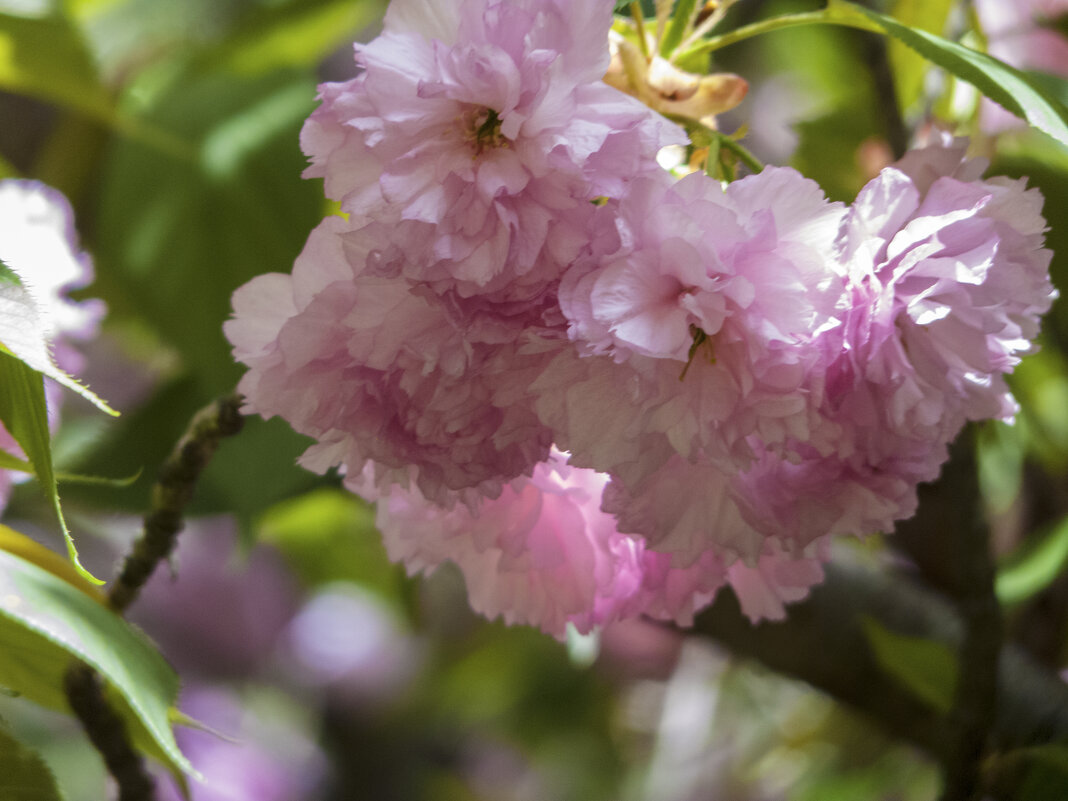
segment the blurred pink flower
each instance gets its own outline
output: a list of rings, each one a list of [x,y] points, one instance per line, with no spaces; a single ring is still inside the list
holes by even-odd
[[[177,736],[179,746],[202,775],[203,781],[190,782],[189,801],[302,801],[319,795],[328,781],[328,766],[300,707],[279,694],[250,688],[241,693],[222,686],[194,684],[184,689],[180,702],[182,712],[212,730],[178,729]],[[169,781],[158,782],[157,790],[162,801],[180,801],[186,797]]]
[[[1021,70],[1038,70],[1062,77],[1068,77],[1068,39],[1050,24],[1057,18],[1068,14],[1068,2],[1064,0],[975,0],[975,9],[988,44],[987,49],[990,54]],[[983,97],[982,126],[986,130],[994,134],[1007,129],[1024,127],[1026,123],[988,99]]]
[[[284,630],[298,609],[299,599],[295,580],[276,551],[262,544],[241,556],[236,522],[227,516],[190,521],[174,555],[173,571],[155,571],[130,613],[130,619],[150,634],[185,677],[225,679],[244,678],[266,670]]]
[[[69,291],[87,286],[94,279],[90,257],[80,249],[71,206],[60,192],[36,181],[6,179],[0,181],[0,261],[13,272],[28,294],[34,318],[40,329],[32,334],[46,341],[58,367],[69,373],[82,372],[83,356],[72,343],[94,337],[105,310],[100,300],[73,301],[66,296]],[[60,387],[52,381],[46,381],[45,388],[52,428],[58,424],[58,410],[61,399]],[[20,475],[0,469],[0,509],[6,502],[12,481]],[[19,455],[21,451],[12,436],[0,424],[0,450]],[[21,315],[16,325],[26,325]]]

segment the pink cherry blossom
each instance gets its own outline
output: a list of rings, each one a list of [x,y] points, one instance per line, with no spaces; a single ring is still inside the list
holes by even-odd
[[[817,186],[790,169],[767,168],[722,190],[716,181],[696,173],[673,185],[652,178],[636,181],[630,194],[619,203],[616,220],[621,246],[614,253],[577,260],[560,283],[560,303],[579,353],[599,363],[582,366],[563,356],[552,364],[564,377],[544,376],[534,388],[543,396],[557,388],[567,392],[567,403],[539,396],[540,413],[579,464],[614,473],[627,470],[636,450],[649,451],[648,436],[659,435],[680,455],[693,462],[708,458],[729,470],[753,457],[746,437],[757,434],[768,444],[811,437],[821,390],[818,378],[827,350],[816,341],[840,326],[839,307],[846,286],[830,255],[844,208],[828,202]],[[582,408],[583,401],[603,407],[604,399],[591,385],[604,384],[607,376],[628,390],[630,420],[619,420],[622,411],[608,415],[609,430],[595,433],[573,422],[592,419],[603,411]],[[599,458],[583,443],[606,438],[616,444],[593,447],[622,449],[616,457]],[[648,466],[655,469],[664,461],[656,458]]]
[[[782,602],[803,598],[809,586],[821,580],[820,557],[796,559],[769,548],[752,566],[730,564],[712,550],[705,552],[688,569],[673,568],[669,556],[648,550],[642,539],[618,533],[614,518],[599,508],[608,476],[568,465],[564,454],[555,451],[531,473],[508,484],[497,499],[482,499],[477,507],[456,506],[447,510],[426,500],[416,491],[395,488],[378,501],[378,522],[391,558],[405,563],[410,573],[431,573],[446,560],[457,564],[465,577],[472,609],[490,618],[502,617],[505,622],[532,624],[557,637],[563,637],[569,624],[584,633],[597,626],[642,614],[690,625],[695,612],[712,602],[719,587],[729,583],[737,591],[745,612],[754,620],[783,617]]]
[[[967,420],[1012,419],[1017,406],[1003,378],[1034,345],[1041,317],[1056,295],[1047,275],[1052,252],[1043,247],[1042,197],[1022,180],[980,179],[985,163],[963,159],[965,143],[948,141],[913,151],[864,187],[843,223],[838,249],[852,289],[841,354],[827,368],[821,415],[839,431],[833,453],[800,443],[789,446],[794,456],[787,462],[768,452],[737,475],[732,488],[742,516],[758,530],[773,535],[788,548],[798,548],[826,534],[861,534],[892,529],[894,522],[915,513],[917,484],[936,478],[953,440]]]
[[[441,503],[454,492],[472,489],[495,495],[503,483],[528,470],[547,455],[551,436],[528,408],[511,397],[512,383],[530,361],[539,368],[545,357],[521,355],[514,344],[488,344],[469,337],[451,321],[441,301],[401,278],[379,276],[374,269],[379,252],[370,236],[347,239],[348,223],[334,216],[314,230],[291,275],[271,274],[258,277],[234,294],[235,318],[224,326],[237,358],[251,368],[239,385],[251,412],[285,418],[297,431],[317,439],[301,459],[308,468],[320,471],[339,465],[352,476],[360,476],[369,459],[377,465],[375,483],[382,487],[414,481],[425,495]]]
[[[495,292],[527,297],[555,279],[577,252],[592,198],[622,195],[633,176],[657,170],[655,155],[662,145],[685,142],[682,131],[638,102],[601,82],[609,60],[607,36],[612,16],[612,3],[562,0],[456,0],[442,5],[425,0],[396,0],[390,4],[382,35],[357,49],[356,62],[364,70],[351,81],[321,86],[322,104],[305,125],[301,144],[313,161],[306,175],[325,178],[326,191],[353,217],[354,226],[373,220],[390,222],[407,256],[404,268],[409,277],[434,283],[437,292],[452,288],[462,297]]]
[[[985,163],[963,160],[964,141],[916,150],[868,184],[860,194],[843,227],[842,254],[857,292],[852,330],[853,366],[859,379],[879,387],[880,422],[891,431],[935,443],[953,438],[965,420],[1011,419],[1017,407],[1003,379],[1033,346],[1041,318],[1056,295],[1047,273],[1052,253],[1043,246],[1042,196],[1037,190],[1026,190],[1026,179],[977,178]]]

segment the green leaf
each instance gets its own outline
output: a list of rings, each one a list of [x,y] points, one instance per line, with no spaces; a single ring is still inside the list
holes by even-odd
[[[0,685],[44,706],[65,711],[69,709],[63,687],[63,678],[73,659],[79,659],[96,669],[106,682],[108,699],[126,722],[135,746],[164,763],[177,776],[196,773],[177,747],[168,714],[178,694],[178,678],[152,644],[124,620],[84,591],[33,563],[8,552],[0,551],[0,643]]]
[[[892,18],[842,0],[830,0],[828,8],[854,12],[875,23],[888,34],[959,78],[972,84],[982,93],[1040,130],[1063,143],[1068,144],[1068,108],[1049,93],[1025,73],[992,57],[928,32],[905,25]]]
[[[310,586],[341,581],[353,582],[374,590],[387,599],[398,599],[403,587],[403,569],[390,563],[374,524],[374,510],[349,492],[336,489],[319,489],[274,505],[263,515],[259,528],[259,540],[276,546],[304,584]]]
[[[1068,563],[1068,517],[1064,517],[1040,538],[1037,544],[1029,548],[1021,555],[1013,559],[998,571],[995,588],[998,599],[1005,604],[1013,604],[1026,600],[1049,586]]]
[[[957,678],[957,668],[956,657],[946,645],[926,639],[898,634],[887,629],[873,618],[864,617],[863,628],[876,660],[883,669],[917,697],[941,713],[948,713],[952,706]]]
[[[1028,75],[994,58],[926,31],[903,24],[893,18],[843,0],[829,0],[824,10],[773,17],[697,43],[678,57],[682,59],[694,54],[711,52],[752,37],[779,30],[810,25],[838,25],[888,34],[935,64],[973,85],[981,92],[1010,111],[1060,142],[1068,144],[1068,108]]]
[[[51,573],[86,594],[94,601],[102,604],[106,602],[106,597],[96,584],[84,578],[68,560],[64,559],[61,555],[30,538],[0,523],[0,549]]]
[[[1068,80],[1063,77],[1040,71],[1027,71],[1026,74],[1031,81],[1040,87],[1050,96],[1057,99],[1060,103],[1068,105]]]
[[[224,67],[245,75],[256,75],[287,67],[314,67],[333,51],[352,40],[356,33],[381,17],[384,3],[372,1],[354,2],[350,0],[315,0],[311,2],[286,4],[259,9],[236,25],[236,34],[198,59],[198,63],[214,67]]]
[[[1011,751],[1003,755],[999,760],[1001,770],[1008,774],[1022,775],[1023,778],[1013,797],[1017,801],[1063,801],[1068,795],[1068,744],[1062,743],[1045,744]]]
[[[38,754],[21,744],[4,729],[0,727],[0,797],[6,801],[63,801],[63,796],[50,769]]]
[[[27,95],[74,109],[94,117],[111,120],[115,115],[114,103],[98,79],[96,67],[78,31],[62,15],[33,19],[0,13],[0,89]]]
[[[888,53],[893,75],[895,88],[899,104],[902,109],[909,109],[920,97],[923,90],[925,77],[929,64],[923,56],[896,38],[889,42]],[[890,11],[890,16],[909,27],[938,35],[944,31],[954,0],[896,0]]]
[[[0,449],[0,469],[18,471],[33,475],[34,471],[33,467],[28,461]]]
[[[34,473],[52,504],[65,538],[69,556],[76,568],[85,578],[98,584],[103,584],[82,567],[78,559],[78,554],[61,509],[56,478],[52,463],[50,436],[42,376],[14,356],[0,349],[0,420],[25,453],[34,469]]]
[[[0,90],[29,96],[74,111],[98,121],[114,130],[165,152],[176,153],[185,152],[185,145],[135,118],[123,114],[108,90],[99,80],[97,67],[78,29],[63,15],[51,15],[41,18],[29,18],[0,13]]]

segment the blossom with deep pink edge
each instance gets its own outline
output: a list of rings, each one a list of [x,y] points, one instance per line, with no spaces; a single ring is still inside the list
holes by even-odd
[[[529,294],[532,286],[555,280],[576,251],[590,199],[622,195],[633,176],[658,171],[654,156],[663,145],[684,143],[683,131],[638,102],[601,82],[609,61],[607,36],[613,14],[609,0],[449,0],[394,0],[386,13],[384,32],[370,44],[357,46],[356,61],[363,71],[353,80],[321,86],[321,106],[306,123],[300,142],[313,163],[305,175],[324,178],[326,191],[358,225],[375,219],[395,226],[395,241],[409,249],[405,268],[409,277],[454,285],[462,296],[517,287]]]
[[[350,241],[346,220],[330,217],[313,231],[291,274],[262,275],[238,290],[233,298],[235,317],[224,326],[237,358],[250,368],[238,386],[246,398],[246,409],[268,417],[280,415],[296,430],[317,440],[302,457],[302,464],[318,472],[339,465],[351,476],[361,475],[366,462],[373,461],[378,486],[414,483],[422,493],[440,503],[467,490],[495,495],[506,481],[526,472],[547,455],[552,436],[517,394],[525,370],[540,370],[547,356],[519,354],[514,343],[486,343],[453,323],[440,299],[402,278],[379,274],[390,272],[374,239],[364,236]]]
[[[695,612],[712,602],[718,589],[727,584],[735,588],[745,612],[752,620],[783,617],[782,602],[801,599],[811,585],[821,581],[820,557],[798,559],[769,548],[751,565],[733,564],[711,548],[686,568],[673,567],[670,556],[650,550],[642,538],[619,534],[615,519],[600,508],[608,476],[568,465],[564,454],[556,451],[531,474],[511,482],[496,499],[483,499],[475,509],[459,505],[447,511],[411,491],[395,489],[378,499],[378,523],[391,558],[405,563],[410,573],[431,573],[446,560],[455,563],[464,575],[472,608],[489,618],[502,617],[505,622],[532,624],[557,637],[563,637],[569,624],[581,632],[639,614],[689,625]]]
[[[89,256],[80,249],[70,204],[60,192],[36,181],[7,179],[0,181],[0,261],[15,275],[21,288],[3,299],[3,310],[10,319],[0,320],[0,343],[11,335],[26,343],[34,341],[43,349],[47,348],[59,368],[69,373],[81,372],[83,357],[73,343],[94,337],[104,312],[103,302],[96,300],[72,301],[66,293],[92,283],[93,271]],[[61,392],[58,385],[48,380],[45,386],[52,426],[56,425]],[[0,424],[0,450],[20,454],[20,450],[11,435]],[[9,471],[0,471],[0,497],[5,503],[13,476]],[[34,331],[24,330],[29,325]]]
[[[580,465],[614,473],[628,470],[634,451],[649,451],[639,440],[658,435],[686,460],[710,459],[732,470],[752,457],[747,437],[757,435],[767,444],[812,437],[821,396],[820,371],[834,347],[823,344],[839,326],[845,281],[830,256],[844,207],[827,201],[818,185],[787,168],[770,168],[723,188],[709,177],[695,173],[672,185],[656,180],[637,180],[628,196],[619,202],[615,220],[621,246],[607,256],[578,260],[563,277],[558,295],[577,352],[595,360],[620,363],[623,368],[559,358],[552,371],[587,373],[592,383],[604,383],[606,377],[631,388],[626,420],[608,436],[619,453],[598,457],[580,443],[599,434],[576,430],[575,422],[602,416],[604,399],[590,391],[585,402],[600,408],[583,408],[579,376],[546,374],[537,384],[539,410]],[[567,403],[544,395],[566,391]]]

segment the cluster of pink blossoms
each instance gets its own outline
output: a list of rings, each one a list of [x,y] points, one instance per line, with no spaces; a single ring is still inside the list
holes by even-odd
[[[312,470],[341,467],[349,487],[377,504],[388,553],[416,573],[452,561],[463,571],[475,610],[562,636],[641,614],[686,624],[728,584],[751,619],[778,618],[820,580],[831,537],[884,531],[915,511],[917,483],[936,477],[951,441],[967,420],[1011,419],[1016,406],[1002,379],[1031,345],[1052,298],[1040,195],[1020,181],[979,179],[983,165],[963,159],[964,144],[948,141],[911,153],[871,182],[851,207],[828,202],[818,186],[791,169],[769,168],[726,187],[699,173],[677,181],[655,162],[660,147],[686,141],[681,129],[604,83],[613,4],[605,0],[393,0],[380,38],[357,48],[358,78],[321,87],[322,104],[305,125],[301,144],[343,212],[315,228],[291,275],[265,274],[238,290],[226,335],[249,370],[240,386],[251,412],[280,416],[317,441],[301,459]]]

